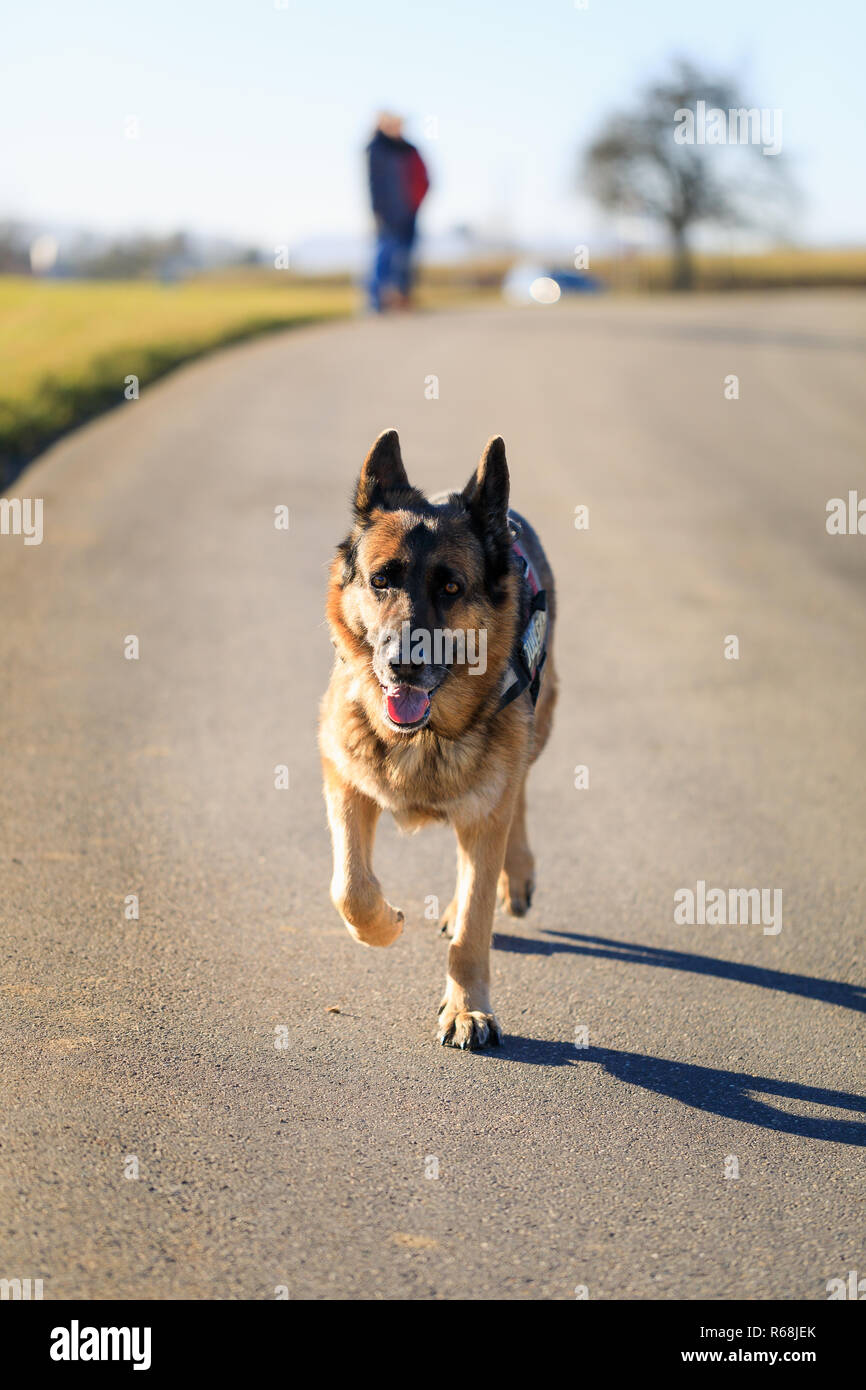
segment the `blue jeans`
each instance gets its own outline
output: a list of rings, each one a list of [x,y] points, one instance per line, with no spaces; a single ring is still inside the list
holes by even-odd
[[[369,286],[371,304],[377,312],[383,309],[383,294],[386,289],[391,289],[408,297],[412,280],[412,265],[411,260],[415,237],[414,229],[409,233],[399,234],[384,227],[377,236],[373,268]]]

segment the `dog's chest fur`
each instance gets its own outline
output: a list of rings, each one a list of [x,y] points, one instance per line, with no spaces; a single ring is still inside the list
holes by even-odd
[[[386,747],[371,726],[360,705],[350,705],[351,713],[345,712],[340,739],[324,737],[324,749],[344,778],[383,808],[391,811],[400,828],[414,830],[431,820],[478,819],[487,816],[501,798],[508,773],[507,760],[494,755],[497,731],[485,723],[455,739],[442,738],[429,728]]]

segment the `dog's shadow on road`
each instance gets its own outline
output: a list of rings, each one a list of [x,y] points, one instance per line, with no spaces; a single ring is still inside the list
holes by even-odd
[[[866,987],[831,980],[806,976],[664,948],[659,948],[583,934],[550,930],[545,935],[558,938],[554,941],[496,933],[494,937],[494,949],[523,954],[576,954],[713,976],[810,998],[866,1013]]]
[[[866,1122],[793,1114],[755,1097],[766,1095],[801,1103],[866,1114],[866,1097],[822,1088],[599,1047],[582,1047],[560,1040],[541,1040],[507,1034],[503,1050],[495,1049],[484,1055],[516,1063],[540,1066],[579,1066],[596,1063],[616,1078],[715,1115],[802,1137],[866,1147]]]
[[[496,1050],[487,1055],[526,1065],[547,1066],[600,1065],[617,1079],[717,1115],[804,1138],[866,1146],[866,1122],[792,1113],[758,1097],[767,1096],[802,1104],[866,1114],[866,1097],[824,1088],[592,1046],[583,1047],[561,1040],[541,1040],[508,1034],[503,1052]],[[866,993],[861,987],[680,952],[565,932],[549,932],[560,939],[554,942],[496,934],[495,949],[536,954],[569,952],[718,976],[817,999],[861,1011],[866,1010]]]

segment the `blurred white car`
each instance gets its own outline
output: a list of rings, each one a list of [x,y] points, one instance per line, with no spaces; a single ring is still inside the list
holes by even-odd
[[[528,263],[516,265],[509,270],[503,280],[502,293],[506,300],[513,304],[527,304],[533,302],[546,305],[556,303],[563,293],[578,292],[593,292],[601,288],[600,283],[588,274],[561,270]]]

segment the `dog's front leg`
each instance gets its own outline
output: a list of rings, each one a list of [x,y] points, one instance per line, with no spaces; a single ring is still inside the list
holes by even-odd
[[[385,900],[372,867],[373,844],[380,808],[368,797],[343,781],[333,763],[327,757],[323,760],[325,797],[332,838],[334,867],[331,888],[332,900],[352,936],[364,945],[387,947],[402,933],[404,915]]]
[[[439,1010],[439,1041],[463,1049],[502,1041],[501,1028],[491,1009],[489,994],[490,964],[489,959],[498,877],[502,869],[513,804],[509,801],[507,805],[501,804],[487,820],[455,825],[458,841],[458,872],[456,920],[453,939],[449,948],[445,995]]]

